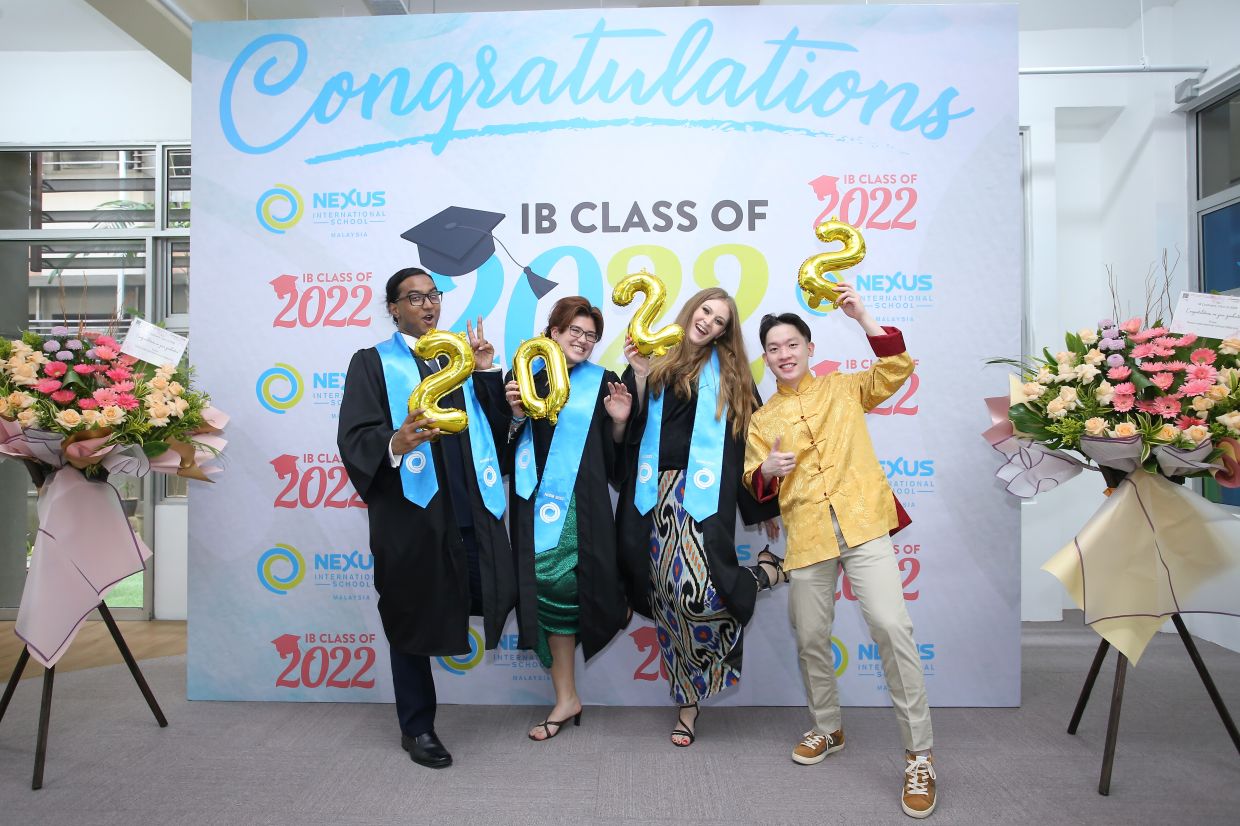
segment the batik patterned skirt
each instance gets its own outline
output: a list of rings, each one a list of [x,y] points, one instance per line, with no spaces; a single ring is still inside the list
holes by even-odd
[[[736,684],[740,678],[739,647],[742,624],[728,613],[709,576],[703,536],[698,525],[684,509],[685,471],[660,471],[658,497],[651,537],[652,606],[662,658],[668,677],[674,702],[680,705],[695,703]]]

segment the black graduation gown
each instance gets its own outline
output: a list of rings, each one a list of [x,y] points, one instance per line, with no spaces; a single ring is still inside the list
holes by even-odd
[[[597,653],[627,624],[627,603],[618,565],[614,516],[609,484],[619,487],[624,474],[623,448],[612,439],[612,420],[602,404],[608,393],[608,382],[619,382],[616,373],[605,371],[598,393],[574,488],[577,517],[579,630],[577,636],[587,660]],[[534,648],[537,639],[538,625],[534,543],[534,502],[517,496],[514,476],[512,480],[509,511],[512,544],[515,551],[519,589],[518,611],[519,643],[523,648]],[[524,427],[532,427],[538,479],[542,477],[555,428],[545,419],[529,419]],[[547,382],[544,370],[535,375],[535,385],[540,395],[547,394]],[[508,445],[506,465],[511,468],[518,443],[516,438]]]
[[[467,556],[452,509],[446,476],[443,445],[431,444],[439,491],[424,509],[404,498],[398,468],[391,467],[387,451],[393,433],[381,360],[376,348],[355,352],[348,369],[339,418],[338,449],[351,482],[368,507],[371,551],[374,557],[374,584],[379,596],[378,609],[390,646],[412,655],[449,656],[469,653],[468,624],[471,604]],[[506,620],[516,601],[515,573],[505,525],[485,508],[474,472],[465,473],[480,564],[485,648],[497,646]],[[465,460],[470,456],[469,433],[490,426],[498,454],[503,448],[510,410],[503,396],[501,370],[474,372],[474,387],[488,421],[470,420],[467,430],[455,435],[443,434],[440,440],[461,439]],[[442,406],[464,409],[463,392],[458,390],[444,398]],[[424,376],[432,372],[420,358],[417,365]]]
[[[745,437],[733,435],[731,415],[727,415],[718,511],[699,524],[703,535],[707,566],[711,580],[732,616],[745,625],[752,616],[757,592],[753,576],[739,566],[735,546],[735,519],[738,508],[744,524],[753,525],[778,515],[778,502],[758,503],[743,484]],[[622,569],[630,604],[634,610],[651,619],[650,596],[651,537],[654,509],[642,516],[634,505],[636,471],[640,442],[647,423],[648,399],[642,398],[640,407],[631,418],[626,436],[626,475],[617,506],[617,521]],[[683,399],[671,388],[665,390],[660,437],[659,471],[687,469],[698,395],[695,383],[691,399]],[[623,377],[631,392],[637,393],[632,371],[628,367]]]

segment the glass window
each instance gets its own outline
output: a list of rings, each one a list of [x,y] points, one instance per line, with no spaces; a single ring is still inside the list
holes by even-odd
[[[170,280],[168,293],[169,297],[168,314],[185,314],[189,312],[189,281],[190,259],[190,244],[188,239],[172,241],[169,247],[169,264],[168,269]]]
[[[1201,215],[1201,254],[1204,291],[1219,293],[1240,293],[1240,201]]]
[[[186,228],[190,227],[190,217],[191,153],[188,147],[168,149],[166,155],[167,176],[166,181],[166,207],[165,218],[167,227]]]
[[[154,226],[155,156],[153,149],[109,149],[102,150],[0,151],[0,229],[121,229]]]
[[[1240,183],[1240,92],[1202,111],[1198,114],[1199,198],[1205,198]]]
[[[145,241],[140,240],[100,240],[90,241],[0,242],[0,299],[11,299],[19,307],[24,296],[28,316],[17,324],[43,333],[60,323],[99,329],[113,328],[123,333],[129,325],[123,316],[126,307],[143,308],[145,299],[146,279]],[[25,284],[13,276],[26,272]]]

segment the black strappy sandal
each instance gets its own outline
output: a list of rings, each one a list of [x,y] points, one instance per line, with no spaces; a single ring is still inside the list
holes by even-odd
[[[670,737],[674,738],[678,736],[687,738],[688,743],[679,743],[674,739],[671,741],[674,746],[681,747],[687,747],[691,745],[696,741],[695,732],[687,729],[688,723],[683,720],[683,711],[692,708],[698,710],[692,722],[695,729],[700,711],[696,702],[689,705],[680,706],[680,711],[678,714],[678,726],[672,730]]]
[[[759,580],[760,591],[772,588],[776,583],[782,582],[786,583],[789,579],[788,573],[783,568],[783,559],[770,552],[769,545],[759,552],[756,557],[757,564],[755,568],[761,569],[762,565],[774,566],[775,575],[773,579],[767,574],[767,583],[764,588]]]
[[[544,742],[555,737],[559,734],[561,729],[569,721],[567,718],[560,721],[545,720],[535,726],[535,730],[540,727],[543,728],[547,735],[543,738],[537,738],[531,733],[527,735],[532,741],[539,742]],[[584,708],[572,718],[573,726],[579,726]],[[550,728],[552,726],[556,727],[554,731]]]

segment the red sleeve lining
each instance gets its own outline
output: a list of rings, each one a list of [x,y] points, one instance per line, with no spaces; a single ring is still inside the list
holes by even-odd
[[[778,496],[779,482],[779,478],[767,479],[763,474],[760,466],[754,471],[752,479],[755,495],[755,499],[760,503],[764,503],[770,501]]]
[[[881,358],[893,356],[906,352],[906,348],[901,331],[897,327],[883,326],[884,335],[878,336],[867,336],[870,344],[875,355]]]

